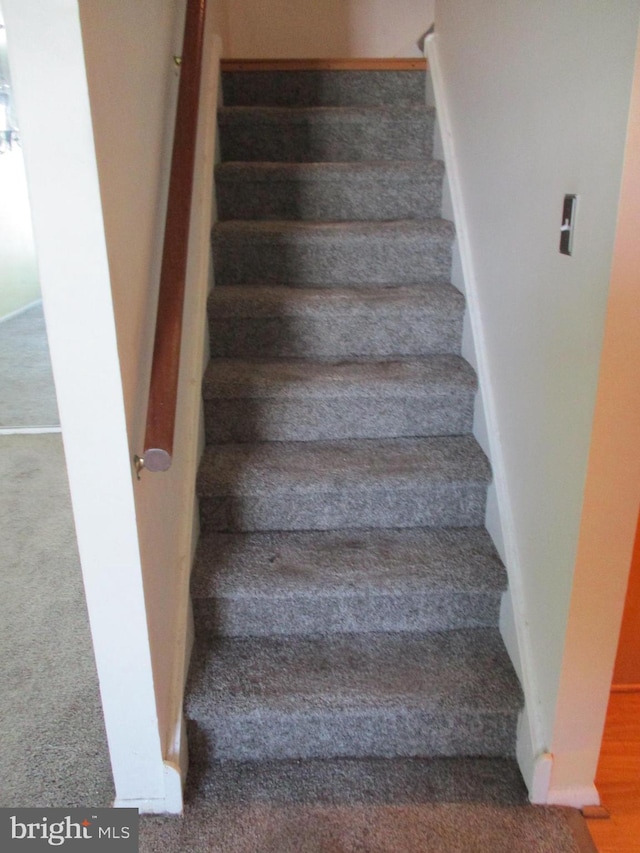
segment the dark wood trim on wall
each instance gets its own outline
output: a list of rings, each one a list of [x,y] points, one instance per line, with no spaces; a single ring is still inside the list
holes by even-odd
[[[353,70],[381,70],[404,71],[427,70],[427,59],[418,58],[414,59],[358,58],[348,58],[346,59],[222,59],[221,64],[222,71],[284,71]]]

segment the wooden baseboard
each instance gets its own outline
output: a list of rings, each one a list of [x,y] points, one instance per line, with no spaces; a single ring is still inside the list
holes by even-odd
[[[640,683],[636,684],[612,684],[611,689],[611,693],[640,693]]]
[[[427,70],[427,64],[426,59],[418,58],[413,59],[357,58],[345,59],[221,59],[221,70],[226,72],[271,71],[328,71],[357,70],[404,71]]]

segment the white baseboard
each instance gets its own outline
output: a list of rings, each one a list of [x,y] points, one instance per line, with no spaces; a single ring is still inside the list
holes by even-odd
[[[547,795],[546,804],[551,805],[566,806],[579,809],[589,806],[598,806],[601,804],[600,797],[595,785],[584,785],[586,786],[550,787]]]
[[[186,736],[186,727],[184,719],[181,717],[176,733],[176,744],[174,744],[174,756],[170,759],[163,762],[164,787],[165,793],[164,798],[150,798],[130,799],[116,798],[113,804],[113,808],[137,808],[140,814],[159,815],[170,815],[179,816],[183,814],[183,790],[188,768],[188,748]]]
[[[165,798],[161,799],[135,799],[131,800],[116,798],[113,804],[113,808],[136,808],[140,814],[181,816],[183,812],[183,781],[186,770],[170,762],[164,761]]]
[[[180,794],[180,806],[176,809],[176,801],[172,798],[158,799],[137,799],[129,800],[117,798],[113,804],[113,808],[132,808],[137,809],[140,814],[145,815],[181,816],[183,812],[182,809],[182,794]],[[175,777],[175,772],[171,772]]]
[[[521,712],[518,722],[518,728],[516,750],[516,756],[520,770],[528,790],[530,801],[535,804],[546,804],[548,800],[553,764],[553,757],[550,753],[538,751],[533,739],[531,722],[526,709]]]
[[[518,644],[512,598],[509,589],[502,594],[499,623],[500,633],[518,678],[522,681],[522,663]]]
[[[31,427],[4,427],[0,428],[0,435],[30,435],[53,434],[60,434],[62,431],[60,426],[33,426]]]
[[[503,563],[506,565],[506,558],[504,537],[496,490],[495,481],[488,486],[485,519],[485,526]]]

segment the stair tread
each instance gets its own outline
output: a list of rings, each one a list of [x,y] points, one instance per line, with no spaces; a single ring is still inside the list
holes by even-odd
[[[387,398],[404,397],[409,394],[413,398],[426,398],[456,388],[473,392],[476,387],[475,373],[469,364],[460,356],[446,354],[414,359],[409,358],[384,361],[361,361],[323,362],[287,359],[254,361],[237,359],[215,359],[209,362],[204,379],[203,394],[205,399],[243,399],[247,397],[257,397],[269,399],[330,399],[383,395]]]
[[[284,490],[291,493],[327,495],[333,491],[347,492],[351,488],[367,488],[384,483],[387,489],[400,491],[423,486],[425,482],[455,484],[488,484],[490,477],[489,462],[472,436],[437,436],[416,439],[408,438],[324,441],[320,442],[274,442],[212,445],[205,449],[199,474],[199,494],[203,496],[254,494],[273,494]]]
[[[219,715],[282,712],[297,716],[311,713],[410,710],[483,714],[513,714],[521,705],[521,690],[497,629],[483,628],[421,634],[354,634],[325,637],[210,639],[209,644],[199,644],[192,672],[188,711],[201,721]]]
[[[229,220],[216,223],[212,232],[213,255],[219,284],[244,284],[256,281],[284,282],[299,286],[331,286],[345,282],[352,284],[418,284],[426,281],[442,283],[449,280],[451,251],[455,230],[451,222],[437,218],[421,219],[358,221]]]
[[[416,179],[433,175],[440,177],[444,174],[444,164],[439,160],[425,160],[419,160],[336,162],[316,162],[230,161],[218,164],[216,168],[216,180],[220,182],[238,182],[242,181],[259,182],[288,182],[296,180],[333,181],[346,179],[368,181],[381,178],[406,176]]]
[[[406,311],[425,309],[438,314],[461,316],[464,309],[464,297],[453,286],[444,284],[346,287],[300,287],[271,284],[223,285],[214,288],[209,301],[210,310],[216,318],[243,317],[303,316],[324,312],[332,314],[355,313],[371,314],[385,308]]]
[[[432,155],[432,133],[434,125],[434,110],[423,105],[393,105],[383,106],[236,106],[222,107],[218,113],[221,159],[233,161],[242,160],[271,161],[355,161],[380,159],[387,160],[426,158]]]
[[[440,215],[444,167],[442,161],[425,159],[404,161],[316,162],[231,161],[216,166],[216,183],[218,214],[221,221],[237,220],[336,221],[389,221],[405,219],[425,220]]]
[[[506,586],[505,570],[486,531],[481,528],[428,529],[256,533],[210,534],[203,537],[199,548],[192,581],[192,594],[196,600],[223,596],[255,599],[284,599],[302,595],[315,597],[356,596],[401,592],[427,595],[439,592],[464,593],[473,590],[501,592]]]
[[[391,286],[379,284],[368,285],[365,278],[359,286],[344,286],[338,282],[326,286],[287,284],[276,282],[229,284],[215,287],[209,301],[211,352],[214,357],[276,359],[285,358],[336,362],[366,358],[379,361],[399,357],[416,357],[434,354],[459,354],[464,312],[464,296],[450,284],[422,283]]]
[[[343,439],[466,434],[471,432],[474,397],[477,385],[474,370],[458,355],[434,355],[421,358],[395,358],[383,362],[378,355],[375,360],[335,361],[315,361],[300,359],[251,360],[214,358],[209,362],[203,382],[207,439],[212,442],[305,441]]]
[[[435,114],[434,108],[421,104],[392,105],[314,106],[273,106],[255,105],[223,106],[218,109],[218,121],[223,126],[228,123],[248,123],[253,125],[265,122],[278,124],[287,123],[305,123],[312,121],[358,122],[373,117],[388,117],[396,121],[410,120],[414,117],[431,116]]]
[[[276,237],[281,240],[304,238],[308,240],[325,241],[348,236],[354,238],[376,239],[432,236],[451,241],[455,235],[455,226],[448,220],[435,217],[425,220],[408,219],[385,221],[343,221],[337,222],[274,220],[231,220],[216,223],[213,230],[214,235],[225,236],[236,234],[251,236],[257,239],[272,239]]]
[[[325,105],[344,106],[389,103],[424,104],[424,86],[425,72],[421,70],[412,71],[366,70],[341,70],[317,69],[300,71],[284,70],[257,70],[249,71],[222,71],[222,83],[225,105],[247,105],[300,106]]]

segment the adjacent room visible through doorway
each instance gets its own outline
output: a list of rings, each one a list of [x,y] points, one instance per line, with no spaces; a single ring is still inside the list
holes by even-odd
[[[5,30],[0,9],[0,433],[44,431],[59,431],[59,422],[38,279],[37,261],[32,234],[28,195],[17,115],[14,104],[8,63]]]

